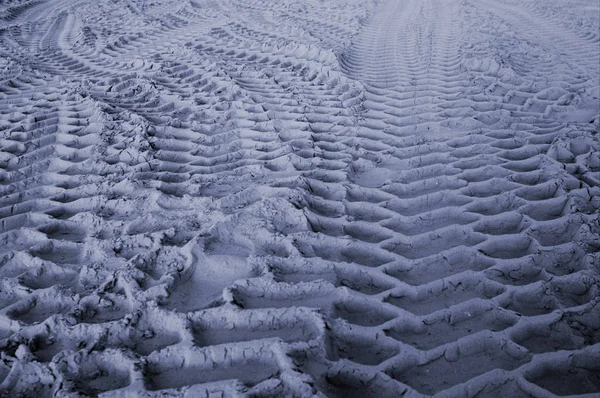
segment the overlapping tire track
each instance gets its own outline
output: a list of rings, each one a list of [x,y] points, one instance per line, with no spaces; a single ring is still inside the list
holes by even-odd
[[[324,161],[315,154],[328,144],[312,132],[326,125],[331,137],[349,123],[353,114],[341,105],[359,94],[334,68],[336,56],[316,39],[294,42],[296,27],[276,35],[237,11],[241,5],[197,2],[173,10],[168,4],[123,3],[123,8],[80,1],[76,7],[58,2],[32,22],[22,13],[23,24],[6,30],[2,40],[10,58],[4,84],[2,202],[2,347],[7,359],[2,366],[2,389],[13,394],[120,393],[175,389],[192,395],[207,392],[310,395],[315,392],[310,378],[297,370],[290,356],[320,351],[325,334],[324,316],[302,301],[281,310],[243,302],[233,284],[238,279],[253,285],[274,279],[265,258],[284,256],[294,250],[292,232],[307,229],[302,209],[306,202],[304,173]],[[307,286],[282,283],[282,293],[302,299],[308,292]],[[117,35],[107,31],[100,17],[119,18]],[[331,284],[317,283],[315,288],[336,291]],[[334,111],[338,126],[325,116]],[[150,23],[140,22],[140,10]]]
[[[85,1],[28,3],[5,9],[1,37],[4,54],[1,89],[0,316],[0,389],[11,394],[141,394],[299,396],[387,396],[431,394],[454,396],[595,393],[599,383],[598,251],[599,167],[594,61],[596,37],[583,31],[555,36],[570,49],[560,54],[541,39],[551,32],[548,11],[528,1],[524,8],[505,0],[486,5],[465,1],[392,1],[359,6],[348,2],[193,1],[186,3],[123,1],[115,5]]]

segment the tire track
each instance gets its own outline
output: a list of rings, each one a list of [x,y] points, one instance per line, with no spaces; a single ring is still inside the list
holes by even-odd
[[[528,83],[528,91],[516,94],[526,100],[520,110],[530,113],[536,111],[549,116],[555,113],[565,121],[587,122],[598,114],[598,95],[593,88],[598,86],[599,63],[600,59],[597,53],[597,40],[593,36],[576,34],[571,28],[566,28],[540,13],[534,3],[524,7],[507,2],[488,3],[481,18],[489,18],[489,13],[500,19],[511,31],[518,32],[532,44],[529,51],[512,51],[506,62],[514,71]],[[567,106],[576,103],[578,110],[570,109],[570,115],[561,115],[560,106]],[[533,69],[529,66],[533,62],[542,67]],[[592,25],[597,22],[589,21]]]
[[[391,1],[357,5],[350,2],[191,1],[174,4],[164,1],[118,1],[113,4],[80,0],[0,7],[6,26],[1,32],[0,150],[0,391],[15,395],[133,395],[380,396],[461,396],[594,394],[599,388],[598,248],[599,148],[592,119],[594,58],[580,59],[586,51],[594,55],[595,37],[578,28],[558,34],[550,30],[551,6],[505,2],[483,5],[462,1]],[[548,45],[544,35],[556,37],[556,44]]]
[[[7,166],[3,171],[3,232],[2,283],[8,289],[2,300],[2,349],[10,358],[2,372],[2,390],[15,394],[79,392],[85,394],[136,392],[182,388],[193,392],[214,390],[279,395],[289,392],[302,395],[314,390],[309,378],[281,355],[314,356],[325,337],[323,318],[312,305],[292,306],[282,312],[249,305],[242,312],[233,288],[235,280],[262,281],[273,277],[263,258],[284,256],[293,249],[291,233],[306,229],[304,215],[292,203],[302,206],[305,195],[296,188],[305,184],[301,173],[322,161],[314,156],[322,142],[311,131],[326,124],[331,134],[344,128],[321,117],[334,110],[340,123],[350,123],[339,96],[353,100],[352,84],[330,68],[336,56],[319,46],[289,43],[290,31],[274,37],[253,23],[221,23],[223,5],[196,3],[173,10],[164,4],[111,10],[90,2],[79,2],[77,9],[58,4],[47,17],[36,22],[36,35],[14,30],[4,37],[15,63],[32,63],[51,77],[34,80],[39,99],[21,100],[33,93],[30,79],[7,79],[4,100],[14,106],[7,114]],[[102,14],[133,22],[115,36],[102,29]],[[283,282],[282,293],[304,299],[309,291]],[[211,20],[190,21],[199,5],[215,11]],[[129,13],[141,10],[159,26],[141,26]],[[177,372],[189,375],[183,380],[173,378],[173,365],[185,357],[193,358]],[[50,96],[58,104],[39,115],[26,110],[43,106]],[[131,57],[151,49],[156,58],[145,57],[140,68]],[[233,326],[241,331],[226,338],[223,330]],[[29,383],[36,373],[48,375],[44,381]],[[167,51],[180,46],[176,61]],[[208,357],[225,355],[218,362],[202,360]],[[91,14],[90,30],[82,28]],[[317,283],[317,289],[329,288],[328,283]],[[68,365],[76,361],[81,371]],[[15,72],[27,76],[31,70]]]
[[[597,381],[588,370],[579,371],[578,382],[562,389],[567,380],[548,384],[542,375],[559,346],[579,355],[597,357],[598,349],[594,339],[584,343],[573,329],[549,333],[562,343],[542,345],[532,328],[543,327],[543,317],[576,309],[593,317],[598,279],[586,265],[595,244],[578,236],[596,223],[595,210],[566,210],[581,194],[591,199],[596,196],[595,181],[583,182],[580,176],[565,171],[560,178],[549,170],[570,167],[557,165],[557,146],[565,147],[570,139],[592,140],[593,128],[581,122],[576,133],[567,133],[572,126],[546,119],[561,106],[568,105],[566,87],[591,86],[577,71],[560,76],[557,58],[536,68],[517,70],[503,69],[504,61],[486,59],[486,47],[474,54],[472,45],[459,33],[468,34],[466,9],[459,9],[457,3],[444,2],[444,8],[434,2],[388,2],[372,18],[347,54],[342,55],[342,66],[349,75],[364,82],[366,93],[365,109],[358,133],[379,149],[370,158],[357,160],[356,176],[348,175],[362,209],[370,207],[368,234],[351,236],[356,239],[372,238],[377,246],[368,252],[382,254],[370,259],[368,264],[397,279],[392,288],[369,298],[371,315],[378,306],[383,313],[395,307],[401,311],[370,323],[401,344],[387,351],[403,353],[369,362],[353,353],[341,367],[345,376],[342,383],[349,387],[372,380],[389,375],[409,391],[426,394],[472,395],[471,391],[494,391],[492,386],[520,380],[512,392],[541,394],[540,385],[554,393],[571,389],[587,393],[597,391]],[[324,234],[349,235],[348,223],[318,220]],[[555,286],[578,285],[584,299],[574,301]],[[536,26],[532,21],[517,21],[517,9],[502,15],[514,26]],[[505,322],[483,317],[489,310],[507,317]],[[374,333],[365,345],[381,345],[381,335]],[[548,87],[535,87],[543,76],[553,76]],[[526,324],[534,325],[522,340],[516,337]],[[551,264],[569,264],[566,274]],[[599,149],[586,147],[584,156],[592,156]],[[442,8],[448,21],[435,15]],[[364,364],[376,365],[365,375]],[[564,249],[573,256],[560,259]],[[596,328],[588,324],[592,335],[597,334]],[[551,232],[556,225],[562,233]],[[452,34],[452,26],[462,26]],[[473,335],[475,321],[479,332]],[[355,216],[347,207],[345,214]],[[336,246],[329,241],[322,246]]]

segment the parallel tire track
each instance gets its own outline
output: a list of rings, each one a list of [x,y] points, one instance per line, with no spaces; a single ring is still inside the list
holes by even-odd
[[[580,27],[565,24],[557,2],[467,1],[448,0],[364,2],[194,0],[187,2],[120,0],[115,2],[63,1],[0,3],[0,394],[32,396],[94,395],[281,396],[538,396],[597,393],[600,389],[600,256],[600,164],[597,36],[584,27],[600,23],[589,11],[599,6],[580,0],[569,16],[586,22]]]

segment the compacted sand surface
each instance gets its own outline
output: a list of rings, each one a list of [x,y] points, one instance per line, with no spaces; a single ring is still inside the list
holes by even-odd
[[[360,397],[437,396],[450,397],[543,397],[600,394],[600,10],[598,0],[104,0],[0,0],[0,396]]]

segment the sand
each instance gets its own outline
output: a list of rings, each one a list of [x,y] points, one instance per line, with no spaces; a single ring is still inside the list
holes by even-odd
[[[595,0],[183,0],[3,0],[0,9],[0,396],[375,397],[543,397],[600,394],[600,4]]]

